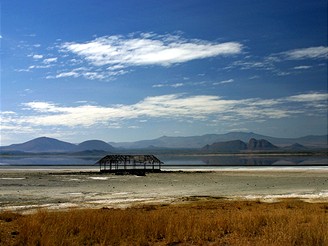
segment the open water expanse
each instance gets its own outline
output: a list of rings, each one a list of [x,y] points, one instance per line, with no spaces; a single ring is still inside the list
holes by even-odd
[[[203,168],[205,169],[226,166],[245,166],[247,167],[254,166],[258,167],[263,166],[275,166],[279,167],[284,166],[289,166],[293,167],[302,166],[328,166],[328,157],[326,156],[276,155],[235,155],[223,154],[219,155],[156,155],[163,163],[163,169],[196,168]],[[101,158],[98,156],[85,156],[79,157],[73,156],[47,155],[39,156],[4,156],[0,157],[0,168],[4,166],[81,166],[86,166],[90,168],[96,167],[95,163]]]

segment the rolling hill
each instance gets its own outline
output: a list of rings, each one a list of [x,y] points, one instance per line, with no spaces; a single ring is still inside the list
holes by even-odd
[[[103,141],[99,140],[88,140],[83,142],[79,144],[78,144],[74,150],[75,151],[77,152],[91,150],[100,150],[104,151],[111,152],[115,150],[115,148],[109,144]]]
[[[250,150],[274,150],[279,148],[268,141],[264,139],[257,140],[253,138],[251,138],[248,143],[247,145],[247,149]]]
[[[36,153],[41,152],[68,152],[72,151],[77,147],[74,144],[62,141],[52,138],[45,137],[41,137],[19,144],[14,144],[0,148],[1,151],[13,151],[32,152]]]
[[[94,151],[102,151],[111,152],[115,150],[115,148],[109,144],[103,141],[97,140],[91,140],[85,141],[79,144],[78,145],[62,141],[52,138],[45,137],[41,137],[19,144],[13,144],[8,146],[0,147],[0,151],[5,152],[3,151],[10,152],[23,152],[34,153],[57,152],[55,153],[64,152],[62,153],[69,152],[73,152]]]

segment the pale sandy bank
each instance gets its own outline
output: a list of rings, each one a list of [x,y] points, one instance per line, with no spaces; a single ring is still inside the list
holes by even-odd
[[[148,174],[144,176],[135,176],[131,175],[121,176],[111,174],[89,173],[78,173],[76,169],[73,174],[68,170],[13,170],[0,170],[0,210],[15,210],[24,211],[44,207],[52,209],[74,207],[124,207],[139,203],[168,203],[176,201],[183,197],[200,196],[225,197],[231,199],[260,199],[270,201],[281,198],[295,197],[304,199],[308,201],[328,201],[328,169],[305,169],[257,169],[249,170],[227,169],[219,171],[203,172],[177,172]]]

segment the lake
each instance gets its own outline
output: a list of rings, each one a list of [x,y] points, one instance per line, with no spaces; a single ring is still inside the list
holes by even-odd
[[[263,166],[328,166],[328,157],[326,156],[278,155],[252,155],[254,154],[244,155],[223,154],[219,155],[156,155],[164,163],[162,167],[165,169],[187,168],[194,168],[201,167],[205,168],[227,166],[254,166],[258,167]],[[75,166],[98,167],[94,164],[102,157],[96,156],[77,156],[55,155],[31,155],[27,156],[4,156],[0,157],[0,166],[59,166]]]

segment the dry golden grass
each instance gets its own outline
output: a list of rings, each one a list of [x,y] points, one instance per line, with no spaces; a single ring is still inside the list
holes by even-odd
[[[256,201],[230,201],[219,199],[209,199],[203,198],[174,205],[150,205],[131,208],[123,210],[119,209],[99,209],[60,211],[50,212],[52,211],[41,210],[34,214],[20,216],[14,213],[0,213],[0,245],[328,245],[328,203],[307,203],[297,200],[287,200],[277,203],[263,203]]]

